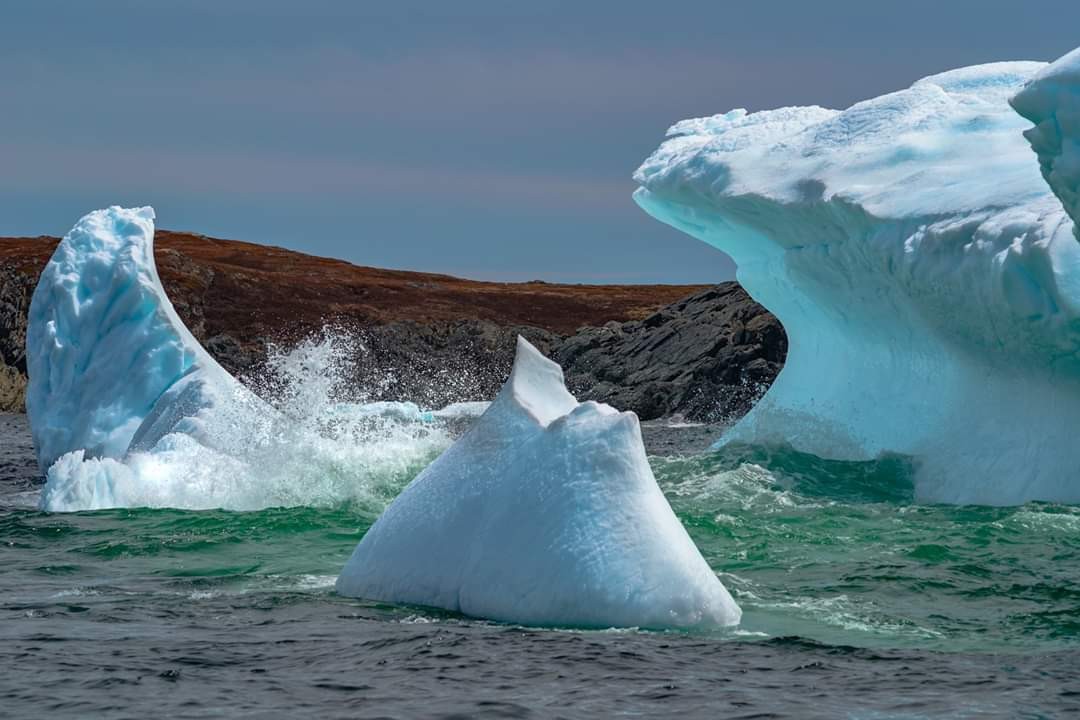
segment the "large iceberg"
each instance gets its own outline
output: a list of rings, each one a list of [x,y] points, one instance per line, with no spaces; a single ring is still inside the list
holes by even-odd
[[[519,337],[514,370],[494,402],[472,428],[411,483],[383,513],[361,541],[336,582],[338,593],[375,600],[433,606],[479,617],[525,624],[592,627],[705,628],[737,624],[741,611],[700,554],[661,493],[647,461],[636,415],[592,402],[578,403],[565,387],[561,369]]]
[[[44,510],[65,511],[137,506],[244,509],[362,499],[366,485],[413,473],[447,444],[437,431],[412,427],[423,419],[417,409],[404,406],[341,406],[325,395],[300,394],[301,402],[290,408],[271,407],[235,379],[209,356],[179,319],[160,282],[153,257],[154,212],[151,208],[129,209],[114,207],[85,215],[61,242],[42,274],[32,299],[27,336],[28,414],[40,466],[47,479],[39,502]],[[320,359],[309,354],[300,359],[303,366],[319,366]]]
[[[801,106],[753,113],[742,110],[676,123],[663,145],[637,170],[635,199],[649,214],[731,254],[742,285],[782,321],[791,340],[787,364],[767,395],[720,442],[784,443],[824,457],[860,459],[891,451],[909,454],[918,460],[917,497],[928,502],[1011,504],[1034,500],[1080,502],[1080,248],[1077,224],[1080,181],[1080,49],[1054,63],[1008,62],[964,68],[928,77],[903,90],[857,104],[843,111]]]

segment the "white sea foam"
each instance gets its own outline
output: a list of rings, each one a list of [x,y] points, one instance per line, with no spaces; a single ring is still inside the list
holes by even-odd
[[[352,501],[366,507],[373,516],[413,476],[450,444],[451,438],[444,424],[423,419],[431,413],[411,412],[411,405],[342,403],[333,394],[346,343],[331,336],[317,342],[305,342],[292,351],[279,353],[273,360],[279,377],[287,377],[286,392],[254,425],[231,422],[236,416],[228,412],[226,423],[207,413],[198,436],[180,432],[168,433],[150,449],[129,453],[121,458],[89,458],[82,449],[63,455],[49,470],[40,506],[53,512],[114,507],[166,507],[192,509],[254,510],[274,506],[323,506]],[[207,433],[222,433],[226,438],[206,443]]]

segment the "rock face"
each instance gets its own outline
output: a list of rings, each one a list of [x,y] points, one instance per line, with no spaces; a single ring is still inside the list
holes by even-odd
[[[568,383],[585,399],[599,399],[648,419],[677,412],[690,418],[711,420],[744,413],[761,385],[768,386],[782,363],[786,342],[778,323],[732,282],[710,289],[699,286],[603,286],[477,282],[441,275],[369,268],[266,246],[158,230],[154,253],[162,281],[178,314],[199,342],[232,374],[259,378],[271,345],[289,346],[332,325],[358,340],[347,377],[352,385],[364,388],[367,399],[408,399],[430,408],[461,400],[492,398],[510,371],[518,333],[566,366]],[[0,411],[23,412],[26,316],[36,280],[59,240],[43,238],[0,238]]]
[[[568,385],[583,399],[597,400],[619,408],[634,410],[643,421],[678,412],[688,419],[715,422],[732,421],[742,416],[769,386],[783,365],[787,348],[786,336],[779,322],[746,294],[737,283],[729,282],[699,292],[659,310],[643,320],[622,323],[610,322],[601,327],[583,328],[559,345],[552,356],[566,369]]]
[[[440,407],[458,401],[493,398],[505,380],[513,363],[516,338],[520,334],[549,357],[561,345],[564,336],[547,328],[514,324],[502,325],[490,320],[457,320],[446,323],[397,322],[370,327],[361,331],[362,359],[354,370],[358,383],[374,392],[375,399],[408,399],[424,407]]]
[[[16,264],[2,264],[0,268],[0,412],[22,412],[25,403],[26,373],[25,339],[28,313],[30,301],[36,281],[37,273],[27,272]]]

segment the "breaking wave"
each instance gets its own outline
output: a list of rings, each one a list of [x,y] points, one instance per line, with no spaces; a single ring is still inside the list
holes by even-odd
[[[348,368],[362,351],[356,337],[326,330],[289,348],[273,348],[265,368],[246,380],[275,411],[260,423],[230,423],[211,430],[228,435],[206,442],[186,434],[174,433],[152,452],[135,452],[122,459],[86,457],[81,450],[66,455],[50,468],[41,504],[51,510],[83,510],[110,507],[162,507],[196,509],[254,510],[279,506],[331,506],[345,502],[356,504],[375,514],[414,476],[452,442],[452,422],[475,413],[476,407],[463,405],[428,412],[411,403],[369,402],[346,382]]]

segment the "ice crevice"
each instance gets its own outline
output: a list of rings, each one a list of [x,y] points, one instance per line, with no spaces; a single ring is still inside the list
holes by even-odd
[[[740,283],[782,321],[790,339],[787,364],[766,396],[720,442],[783,443],[823,457],[862,459],[890,451],[912,455],[918,463],[916,496],[923,501],[996,504],[1080,500],[1080,449],[1073,432],[1080,422],[1080,248],[1076,234],[1076,194],[1080,181],[1080,50],[1054,63],[1010,62],[964,68],[925,78],[908,88],[837,111],[814,107],[747,113],[743,110],[675,124],[666,142],[637,170],[635,200],[649,214],[729,253],[737,264]]]

